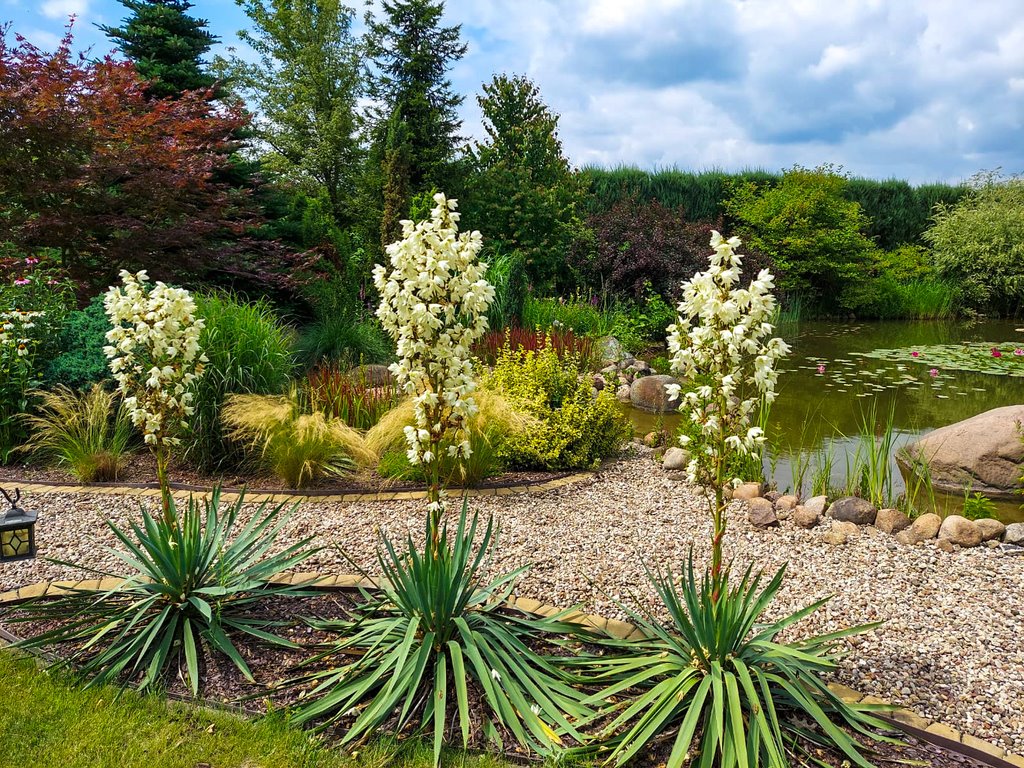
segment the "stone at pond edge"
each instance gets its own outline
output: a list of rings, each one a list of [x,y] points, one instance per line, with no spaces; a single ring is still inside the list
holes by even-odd
[[[684,470],[689,462],[689,454],[683,449],[679,447],[670,447],[666,449],[663,460],[663,469],[670,471]]]
[[[1003,539],[1004,543],[1014,545],[1024,545],[1024,523],[1013,523],[1008,525]]]
[[[792,511],[797,505],[799,500],[797,496],[793,495],[785,495],[777,498],[775,502],[776,509],[780,511]]]
[[[803,505],[798,505],[795,509],[793,515],[794,524],[802,528],[809,529],[817,526],[820,521],[821,516],[818,512]]]
[[[975,522],[959,515],[949,515],[942,522],[938,535],[940,539],[945,540],[962,547],[977,547],[982,541],[982,531]]]
[[[618,387],[616,391],[616,397],[619,402],[629,403],[631,398],[630,399],[631,387],[627,384],[623,384]]]
[[[623,355],[623,349],[620,342],[613,336],[607,336],[598,339],[596,343],[598,353],[602,362],[609,363],[617,363]]]
[[[1005,534],[1007,526],[1001,522],[997,520],[989,518],[985,518],[975,521],[982,534],[982,540],[986,542],[991,542],[1001,540]]]
[[[769,500],[762,498],[752,498],[747,501],[748,511],[748,520],[755,526],[761,528],[773,527],[778,526],[779,522],[775,512],[773,504]]]
[[[913,459],[921,458],[927,463],[932,485],[941,490],[960,494],[965,482],[970,482],[974,491],[985,493],[1009,493],[1019,488],[1020,466],[1024,459],[1024,449],[1018,424],[1024,421],[1024,405],[1012,405],[990,410],[965,420],[934,430],[906,448],[908,455]]]
[[[762,496],[763,488],[760,483],[750,482],[744,482],[732,490],[732,498],[738,500],[747,500],[760,497]]]
[[[876,528],[893,536],[911,526],[911,521],[908,516],[899,510],[891,508],[886,508],[878,511],[874,524]]]
[[[814,512],[820,516],[824,514],[828,504],[827,497],[823,495],[813,497],[804,502],[803,506],[810,512]]]
[[[680,383],[677,379],[671,376],[658,374],[635,379],[630,387],[630,401],[634,407],[653,413],[668,413],[676,411],[680,402],[680,398],[670,401],[665,389],[666,385]]]
[[[874,523],[877,515],[877,508],[867,500],[857,497],[844,497],[832,502],[828,509],[828,515],[836,520],[853,523],[857,525],[869,525]]]
[[[841,545],[847,543],[850,537],[857,534],[859,529],[857,525],[851,522],[843,521],[838,521],[833,523],[832,527],[822,536],[822,540],[826,543],[833,545]]]
[[[910,527],[899,533],[896,537],[897,541],[904,544],[916,544],[936,537],[941,526],[942,520],[937,514],[931,513],[927,513],[916,518]]]

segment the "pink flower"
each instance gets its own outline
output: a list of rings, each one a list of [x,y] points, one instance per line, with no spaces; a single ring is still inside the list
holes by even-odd
[[[920,356],[920,352],[915,350],[910,353],[912,357],[916,358]]]
[[[30,284],[30,280],[26,278],[21,278],[14,281],[14,286],[22,286]]]
[[[1014,356],[1024,356],[1024,349],[1019,348],[1015,348],[1013,352]]]
[[[991,350],[991,355],[994,357],[1001,357],[1002,355],[1001,351],[997,348],[993,347]]]
[[[933,378],[937,377],[939,373],[939,369],[933,368],[929,370],[929,375]]]
[[[817,367],[817,373],[820,374],[824,374],[827,367],[823,364],[819,364]]]
[[[28,257],[24,260],[26,264],[31,265],[38,264],[39,262],[39,258]]]

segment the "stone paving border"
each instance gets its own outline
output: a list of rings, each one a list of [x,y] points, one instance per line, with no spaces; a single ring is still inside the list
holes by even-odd
[[[293,492],[285,490],[252,489],[228,487],[220,489],[222,497],[244,493],[248,502],[255,503],[304,502],[353,502],[411,500],[426,499],[426,490],[390,491],[386,490],[360,491],[333,493],[326,491]],[[41,481],[0,481],[0,488],[7,490],[19,489],[39,493],[67,493],[128,496],[133,497],[160,497],[160,489],[154,484],[63,484]],[[458,489],[457,497],[484,497],[523,494],[540,494],[593,478],[595,473],[579,472],[558,475],[548,480],[539,480],[507,485],[496,484],[467,489]],[[198,498],[210,498],[213,488],[172,484],[172,495],[177,499]]]
[[[920,716],[908,709],[894,707],[876,715],[914,737],[975,759],[995,768],[1024,768],[1024,757],[1013,754],[996,745]],[[546,616],[564,614],[564,620],[586,626],[620,640],[642,639],[645,633],[630,623],[576,610],[569,611],[529,598],[510,598],[509,604],[526,612]],[[0,607],[11,606],[42,597],[54,597],[72,590],[109,591],[120,585],[123,580],[114,578],[77,581],[48,581],[0,593]],[[269,579],[272,584],[300,585],[324,591],[351,591],[377,588],[378,582],[360,575],[348,574],[325,574],[318,572],[282,572]],[[838,683],[830,683],[829,688],[845,702],[888,706],[888,702],[873,696],[867,696]],[[10,641],[13,636],[3,631],[0,641]]]

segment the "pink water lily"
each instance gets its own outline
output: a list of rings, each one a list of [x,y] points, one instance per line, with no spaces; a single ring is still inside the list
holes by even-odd
[[[994,357],[1001,357],[1002,355],[1001,351],[998,348],[995,347],[991,348],[991,355]]]
[[[912,357],[916,358],[920,356],[920,352],[916,350],[915,350],[910,353]]]
[[[929,370],[929,375],[933,378],[937,377],[939,373],[939,369],[933,368]]]
[[[820,374],[824,374],[827,367],[823,364],[819,364],[817,367],[817,373]]]
[[[1014,356],[1024,356],[1024,349],[1020,348],[1015,348],[1013,352]]]

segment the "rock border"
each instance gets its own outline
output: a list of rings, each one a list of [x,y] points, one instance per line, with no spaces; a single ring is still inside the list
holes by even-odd
[[[355,489],[345,492],[336,492],[328,489],[297,492],[286,490],[222,487],[221,497],[244,494],[250,503],[277,502],[350,502],[416,500],[427,499],[426,489],[396,491]],[[132,497],[160,497],[159,485],[152,483],[63,484],[49,481],[5,481],[0,481],[0,488],[7,490],[21,489],[41,493],[75,493],[87,495],[118,495]],[[453,497],[484,497],[543,493],[594,478],[594,472],[576,472],[572,473],[559,473],[546,480],[535,480],[512,484],[484,484],[477,488],[459,489]],[[209,498],[213,491],[213,487],[171,483],[172,496],[183,500],[189,497]]]
[[[909,735],[979,761],[995,768],[1024,768],[1024,757],[1010,753],[1001,747],[950,727],[940,722],[921,717],[909,709],[894,707],[882,699],[860,693],[846,686],[834,682],[828,684],[829,689],[847,703],[862,703],[890,707],[888,711],[875,714]],[[564,613],[567,621],[591,628],[620,640],[642,639],[645,635],[640,629],[630,623],[576,610],[566,610],[531,598],[513,597],[508,600],[509,606],[545,617]],[[124,580],[115,578],[73,581],[47,581],[0,593],[0,607],[9,607],[31,600],[74,590],[107,591],[118,587]],[[327,574],[319,572],[283,572],[274,575],[269,583],[279,585],[300,585],[321,591],[354,591],[377,588],[379,582],[357,574]],[[0,629],[0,645],[9,644],[15,636]]]

